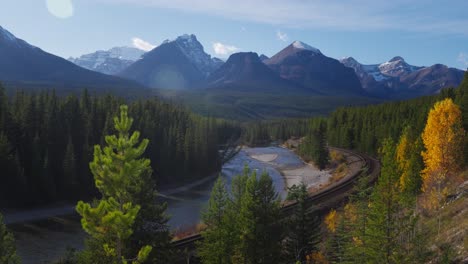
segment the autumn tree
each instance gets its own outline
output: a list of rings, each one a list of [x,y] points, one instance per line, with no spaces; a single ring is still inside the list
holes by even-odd
[[[98,248],[89,249],[97,254],[89,254],[90,258],[95,260],[87,260],[88,262],[111,263],[141,263],[145,261],[152,249],[152,246],[143,246],[136,256],[125,256],[124,252],[129,246],[124,242],[133,234],[133,226],[141,207],[137,204],[132,203],[132,197],[129,188],[135,187],[135,182],[139,182],[141,175],[150,172],[150,160],[140,158],[148,144],[147,138],[139,142],[139,132],[135,131],[131,134],[129,133],[134,119],[128,117],[126,105],[120,107],[120,117],[115,117],[113,122],[119,135],[105,136],[106,145],[103,149],[97,144],[94,149],[94,159],[89,165],[94,176],[96,186],[102,195],[101,199],[93,204],[86,203],[82,201],[78,202],[76,210],[82,217],[81,221],[83,229],[92,237],[90,244]],[[101,259],[94,259],[101,256]]]
[[[400,137],[396,150],[396,161],[400,174],[399,183],[400,189],[403,195],[402,198],[409,202],[414,202],[416,195],[421,191],[421,177],[420,173],[423,168],[423,163],[421,153],[423,146],[421,139],[415,135],[414,130],[410,127],[407,126]]]
[[[422,134],[423,143],[426,150],[422,152],[425,167],[422,171],[422,176],[423,180],[422,189],[425,194],[425,207],[429,209],[438,209],[448,193],[449,184],[460,170],[463,164],[463,150],[465,139],[465,132],[462,126],[462,120],[460,108],[450,99],[446,99],[436,103],[429,113],[426,126]]]
[[[345,222],[346,220],[343,215],[334,209],[332,209],[325,217],[324,222],[327,229],[327,235],[324,242],[324,255],[330,263],[343,263],[345,260],[345,252],[346,248],[349,243],[350,238],[347,232],[346,224]]]

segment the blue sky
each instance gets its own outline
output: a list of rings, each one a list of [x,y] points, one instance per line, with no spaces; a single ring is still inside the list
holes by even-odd
[[[0,25],[19,37],[49,52],[66,58],[116,46],[137,46],[148,49],[167,39],[172,39],[184,33],[195,34],[208,53],[223,58],[236,51],[253,51],[271,56],[296,39],[320,49],[325,55],[335,58],[352,56],[362,63],[377,63],[386,61],[397,55],[404,57],[408,63],[416,65],[429,65],[440,63],[463,69],[468,68],[468,0],[433,1],[429,0],[395,0],[389,1],[369,0],[212,0],[2,0],[0,11]]]

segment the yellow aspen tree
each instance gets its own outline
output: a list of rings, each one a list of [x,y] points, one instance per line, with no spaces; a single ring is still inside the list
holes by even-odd
[[[423,149],[422,139],[417,137],[413,132],[414,130],[409,126],[404,129],[404,130],[396,147],[396,161],[400,174],[399,183],[399,187],[404,201],[409,202],[413,201],[421,189],[421,171],[423,168],[423,161],[421,156],[421,152]]]
[[[422,172],[423,183],[422,190],[425,194],[425,202],[424,206],[428,209],[438,209],[448,193],[448,184],[452,179],[459,172],[462,167],[463,159],[463,147],[465,140],[465,132],[462,126],[461,111],[459,107],[453,103],[452,99],[449,98],[436,103],[429,113],[427,123],[422,135],[423,143],[426,150],[422,152],[425,167]]]
[[[338,219],[337,211],[334,209],[332,209],[326,216],[324,221],[326,225],[328,230],[333,233],[337,231],[336,230]]]
[[[400,188],[403,192],[405,190],[407,186],[408,178],[410,177],[409,172],[409,161],[408,152],[411,146],[410,146],[407,134],[403,133],[397,146],[396,153],[396,159],[398,166],[398,167],[402,173],[401,174],[399,182],[400,184]]]

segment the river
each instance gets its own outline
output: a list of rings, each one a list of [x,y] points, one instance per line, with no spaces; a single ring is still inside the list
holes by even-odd
[[[53,217],[45,221],[40,221],[14,226],[14,232],[17,239],[17,251],[25,264],[49,262],[63,256],[67,248],[82,248],[85,235],[76,219],[70,219],[66,217]],[[289,150],[278,147],[264,147],[260,148],[244,148],[232,159],[222,166],[221,176],[225,178],[229,187],[233,177],[242,173],[245,165],[258,172],[267,171],[272,178],[276,190],[283,200],[286,196],[286,181],[280,171],[285,170],[292,170],[306,166],[301,159]],[[193,226],[200,222],[201,211],[207,202],[216,177],[208,177],[206,180],[189,188],[182,188],[177,192],[172,191],[162,192],[163,200],[169,204],[167,212],[170,217],[169,226],[175,230]]]

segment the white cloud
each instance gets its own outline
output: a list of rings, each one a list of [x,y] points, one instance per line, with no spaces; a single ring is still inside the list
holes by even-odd
[[[276,34],[277,38],[282,41],[285,42],[289,41],[288,40],[288,35],[285,33],[279,30],[278,30]]]
[[[230,55],[235,52],[240,50],[238,47],[230,45],[227,45],[219,42],[215,42],[214,44],[213,42],[213,49],[216,55],[225,57]]]
[[[312,1],[296,0],[237,0],[234,5],[231,0],[199,0],[195,1],[179,0],[99,0],[107,3],[118,4],[140,5],[148,7],[163,8],[208,15],[214,15],[239,21],[250,21],[283,26],[281,27],[345,30],[361,31],[400,30],[410,32],[430,32],[446,34],[461,34],[468,35],[468,16],[450,16],[468,8],[468,1],[462,0],[454,0],[454,4],[446,5],[438,2],[430,3],[426,0],[412,0],[410,9],[407,0],[378,1],[372,0],[316,0]]]
[[[134,37],[133,39],[132,37],[132,42],[133,46],[137,48],[145,51],[149,51],[155,48],[156,46],[146,41],[136,37]]]
[[[457,61],[461,63],[466,67],[468,67],[468,53],[462,52],[460,52],[457,58]]]

